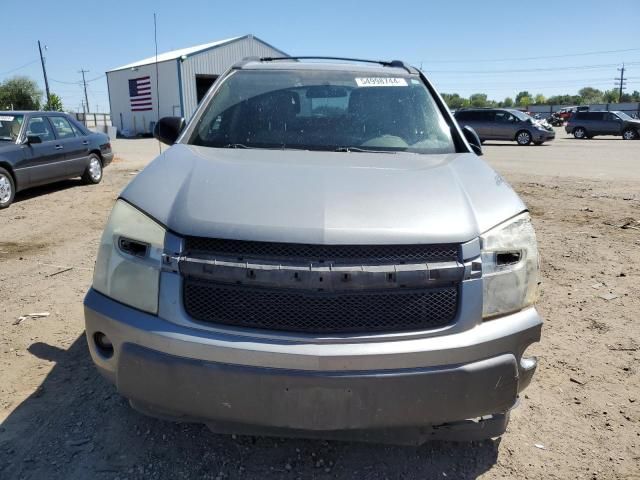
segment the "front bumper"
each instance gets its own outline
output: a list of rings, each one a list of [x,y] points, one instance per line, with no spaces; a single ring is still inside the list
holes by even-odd
[[[106,153],[102,153],[103,167],[105,167],[111,163],[114,157],[114,153],[113,152],[110,152]]]
[[[341,439],[339,432],[359,432],[361,438],[372,432],[414,429],[506,412],[516,404],[518,393],[528,385],[535,369],[535,361],[522,358],[523,351],[540,337],[541,319],[533,308],[483,323],[469,330],[442,336],[381,342],[371,341],[356,343],[319,343],[244,337],[186,327],[127,307],[90,289],[85,299],[86,332],[92,357],[99,369],[135,407],[153,415],[207,423],[219,431],[288,433]],[[94,338],[97,332],[105,333],[114,346],[107,356],[96,344]]]
[[[536,130],[533,134],[533,140],[536,141],[550,141],[555,139],[555,131],[551,131],[543,130],[545,131]]]

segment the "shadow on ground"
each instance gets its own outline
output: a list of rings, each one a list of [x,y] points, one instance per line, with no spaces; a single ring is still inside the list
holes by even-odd
[[[85,185],[80,178],[65,180],[54,183],[27,189],[16,193],[14,200],[14,203],[18,203],[22,201],[56,192],[65,190],[76,187],[80,187]]]
[[[498,442],[487,441],[464,444],[433,442],[420,447],[400,447],[355,443],[215,435],[202,425],[173,423],[145,417],[131,409],[126,401],[117,394],[114,387],[98,375],[91,362],[84,336],[80,336],[67,351],[42,343],[34,343],[29,348],[30,354],[56,362],[54,367],[38,389],[12,412],[0,427],[0,478],[96,479],[172,478],[344,478],[374,479],[393,478],[446,478],[475,478],[495,465],[498,453]]]

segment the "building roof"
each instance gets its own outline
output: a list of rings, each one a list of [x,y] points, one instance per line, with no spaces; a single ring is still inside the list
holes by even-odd
[[[239,36],[199,45],[171,51],[158,54],[157,59],[158,63],[177,59],[183,56],[190,56],[201,52],[207,50],[228,44],[246,38],[253,38],[275,49],[275,48],[265,42],[254,36],[249,34],[250,35]],[[156,61],[156,55],[109,70],[107,72],[129,69],[145,65],[154,64]]]

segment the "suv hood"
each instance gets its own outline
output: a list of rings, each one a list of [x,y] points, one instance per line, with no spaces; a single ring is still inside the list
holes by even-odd
[[[319,244],[391,244],[464,242],[470,240],[499,223],[523,211],[526,207],[508,184],[482,160],[473,154],[422,155],[409,153],[371,153],[303,151],[299,150],[223,149],[176,144],[148,165],[125,189],[120,196],[178,234],[230,239]]]

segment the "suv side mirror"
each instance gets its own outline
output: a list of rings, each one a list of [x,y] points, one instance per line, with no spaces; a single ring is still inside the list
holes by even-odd
[[[467,141],[476,155],[481,156],[483,155],[482,149],[481,142],[479,137],[473,128],[469,126],[463,126],[462,131],[464,136]]]
[[[30,144],[38,144],[42,143],[42,140],[40,136],[36,135],[29,135],[26,137],[26,141],[23,143]]]
[[[185,121],[183,117],[162,117],[155,126],[153,134],[155,138],[164,143],[170,145],[174,144],[177,139],[184,128],[185,124]]]

